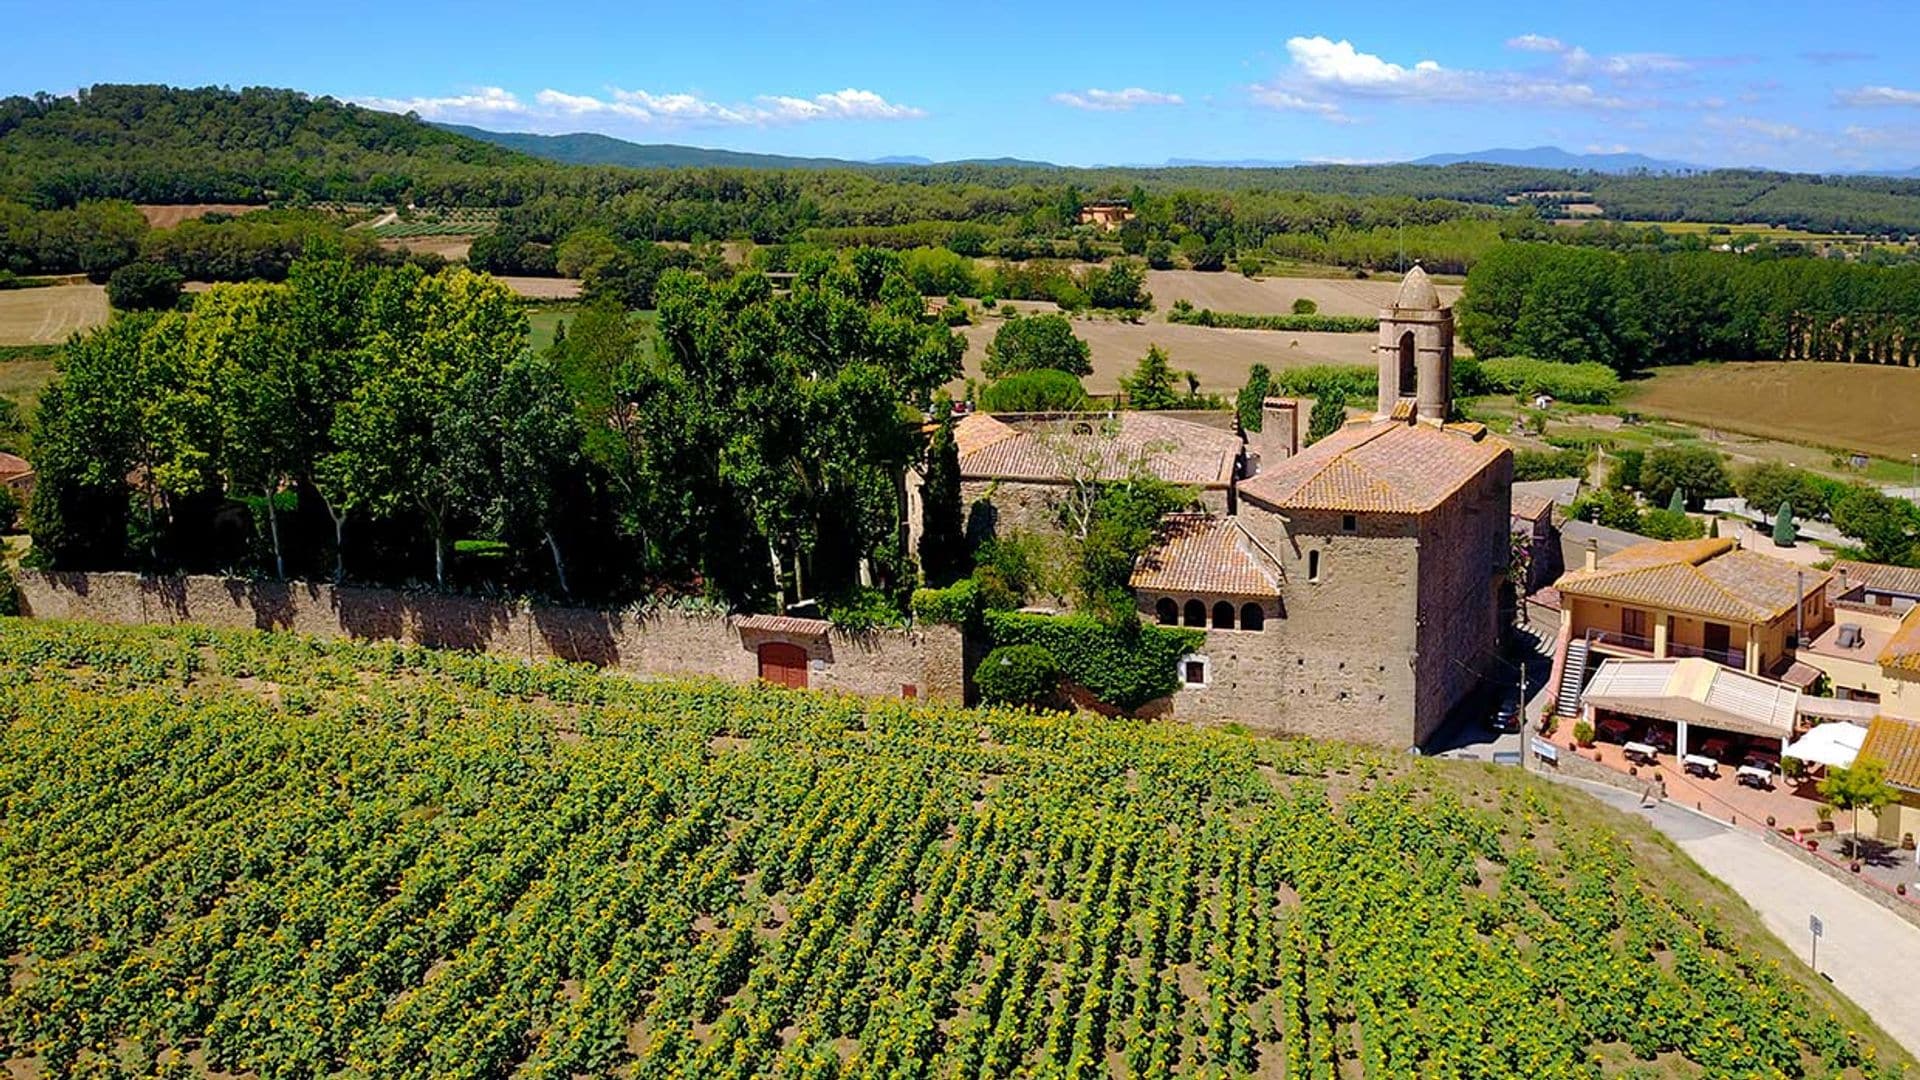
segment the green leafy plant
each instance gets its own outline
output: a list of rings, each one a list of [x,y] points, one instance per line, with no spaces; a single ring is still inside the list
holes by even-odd
[[[1062,674],[1060,664],[1049,650],[1040,645],[1006,645],[995,647],[985,656],[975,674],[975,680],[983,700],[989,703],[1036,707],[1050,706],[1058,699]]]

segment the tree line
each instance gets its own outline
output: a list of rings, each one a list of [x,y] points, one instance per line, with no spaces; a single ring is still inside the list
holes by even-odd
[[[1807,258],[1775,259],[1713,252],[1621,253],[1592,248],[1524,243],[1495,247],[1475,264],[1456,312],[1461,336],[1480,356],[1523,355],[1564,362],[1597,362],[1624,373],[1649,366],[1712,359],[1800,359],[1907,364],[1920,362],[1920,265],[1880,266]]]
[[[803,265],[784,293],[756,273],[714,283],[676,270],[659,282],[657,335],[611,304],[585,310],[543,355],[528,351],[523,310],[499,281],[470,271],[371,266],[337,258],[299,260],[283,283],[218,286],[170,312],[124,314],[69,346],[41,406],[34,444],[39,480],[30,514],[37,558],[56,568],[234,571],[469,588],[504,588],[604,602],[693,595],[752,610],[804,598],[902,612],[917,571],[905,544],[903,475],[925,444],[915,421],[940,385],[957,376],[964,342],[925,314],[921,298],[883,252],[860,272],[847,260]]]

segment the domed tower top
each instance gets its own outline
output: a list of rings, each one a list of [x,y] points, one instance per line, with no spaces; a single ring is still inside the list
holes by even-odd
[[[1412,310],[1435,311],[1442,307],[1437,291],[1423,267],[1417,263],[1405,275],[1392,306],[1400,310]]]

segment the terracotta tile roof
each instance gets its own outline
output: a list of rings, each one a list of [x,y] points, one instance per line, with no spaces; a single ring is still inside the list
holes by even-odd
[[[1235,432],[1145,412],[1123,411],[1110,420],[1101,414],[1078,421],[1053,421],[1044,430],[1021,430],[983,413],[966,417],[955,427],[963,478],[1050,481],[1063,479],[1068,471],[1064,463],[1086,455],[1096,455],[1100,479],[1125,480],[1133,462],[1142,460],[1151,473],[1177,484],[1224,486],[1230,483],[1243,443]]]
[[[33,467],[27,460],[11,453],[0,452],[0,480],[13,478],[33,473]]]
[[[1272,598],[1280,597],[1283,572],[1233,518],[1204,514],[1174,514],[1164,518],[1152,547],[1138,559],[1130,581],[1134,589],[1153,592],[1193,593]]]
[[[1504,441],[1457,427],[1389,420],[1351,422],[1295,456],[1273,464],[1240,485],[1241,494],[1271,508],[1417,514],[1431,510],[1478,476],[1509,450]]]
[[[1881,761],[1886,767],[1885,779],[1891,784],[1912,791],[1920,791],[1920,722],[1884,716],[1875,717],[1869,724],[1867,734],[1856,760],[1871,759]]]
[[[1828,575],[1735,547],[1732,538],[1713,538],[1685,541],[1656,541],[1633,545],[1602,559],[1595,571],[1577,570],[1563,575],[1555,586],[1564,594],[1659,607],[1728,621],[1763,623],[1793,610],[1804,596],[1825,588]]]
[[[1516,491],[1511,495],[1511,517],[1535,523],[1551,513],[1554,504],[1552,500],[1539,495]]]
[[[1920,569],[1859,561],[1838,560],[1831,566],[1837,583],[1843,571],[1848,587],[1864,586],[1875,591],[1920,596]]]
[[[1908,671],[1920,671],[1920,605],[1908,611],[1878,657],[1879,664],[1884,668],[1893,668]]]
[[[801,636],[826,636],[832,625],[826,620],[789,616],[760,614],[747,616],[738,620],[739,630],[769,633],[778,633]]]

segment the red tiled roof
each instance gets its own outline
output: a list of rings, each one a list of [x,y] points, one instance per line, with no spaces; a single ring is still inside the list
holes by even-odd
[[[789,616],[760,614],[747,616],[738,620],[738,627],[742,630],[805,636],[825,636],[832,627],[827,620]]]
[[[1831,566],[1837,583],[1843,573],[1848,587],[1864,586],[1874,591],[1920,596],[1920,568],[1914,568],[1839,559]]]
[[[1920,671],[1920,606],[1915,606],[1906,613],[1897,629],[1891,636],[1877,659],[1883,668],[1892,668],[1908,671]]]
[[[1166,481],[1181,484],[1224,486],[1231,482],[1242,444],[1237,433],[1147,412],[1123,411],[1110,419],[1102,414],[1049,422],[1044,430],[1021,430],[986,414],[972,414],[955,425],[963,478],[1041,481],[1061,481],[1085,463],[1093,466],[1101,480],[1123,480],[1137,461]]]
[[[1163,519],[1153,545],[1138,559],[1130,581],[1133,588],[1144,591],[1276,598],[1281,595],[1282,570],[1233,519],[1205,514],[1172,514]]]
[[[1240,485],[1242,495],[1271,508],[1419,514],[1432,509],[1479,476],[1508,449],[1505,442],[1462,427],[1390,420],[1351,422],[1293,457],[1275,463]]]
[[[1829,575],[1738,548],[1732,538],[1709,538],[1684,541],[1656,541],[1633,545],[1601,560],[1597,569],[1569,571],[1555,583],[1562,594],[1662,607],[1730,621],[1764,623],[1792,610],[1805,596],[1824,589]]]
[[[1912,791],[1920,791],[1920,722],[1881,715],[1872,720],[1856,760],[1876,759],[1886,765],[1885,779],[1891,784]]]
[[[32,473],[34,469],[27,460],[12,453],[0,452],[0,478],[12,478]]]
[[[1554,505],[1553,501],[1542,496],[1516,491],[1511,495],[1511,517],[1531,522],[1537,522],[1550,513]]]

